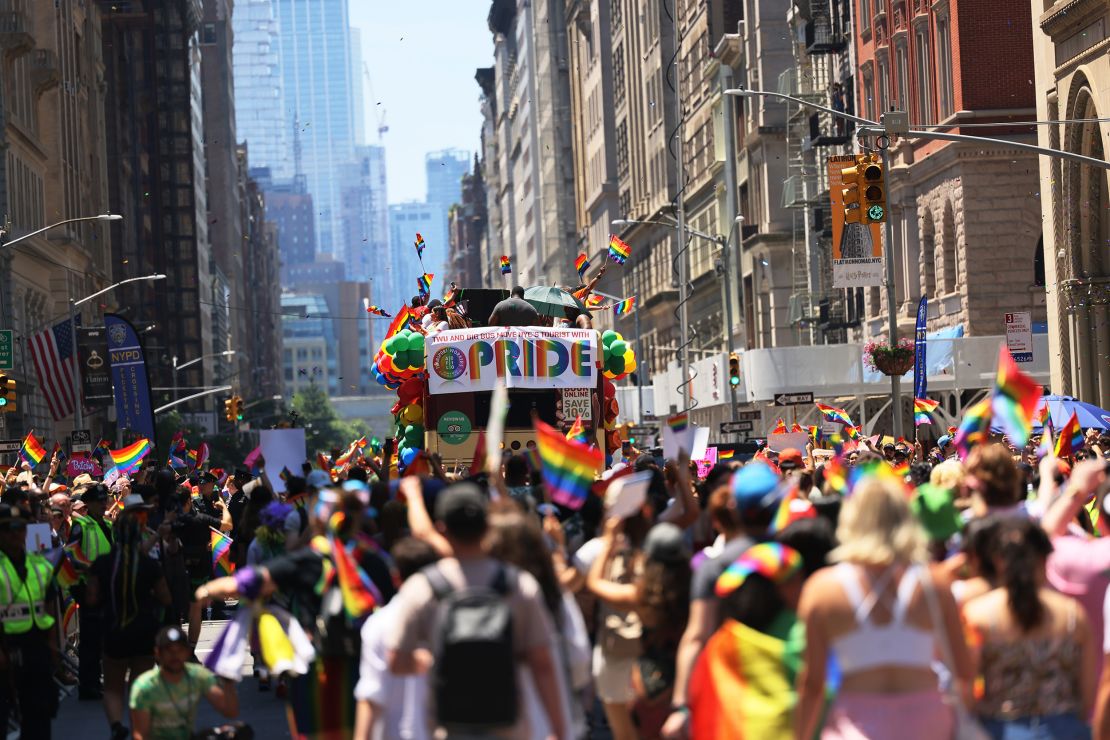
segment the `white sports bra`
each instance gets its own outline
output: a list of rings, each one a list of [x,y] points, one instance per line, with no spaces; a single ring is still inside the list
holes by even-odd
[[[871,590],[865,597],[860,584],[858,567],[848,563],[841,563],[834,569],[854,610],[857,628],[835,639],[832,644],[837,661],[844,675],[880,667],[930,668],[934,657],[935,639],[932,631],[918,628],[905,622],[905,615],[911,599],[922,577],[923,565],[912,565],[907,568],[898,584],[891,619],[888,623],[880,625],[871,622],[870,615],[876,603],[889,586],[893,572],[893,566],[884,571],[872,585]]]

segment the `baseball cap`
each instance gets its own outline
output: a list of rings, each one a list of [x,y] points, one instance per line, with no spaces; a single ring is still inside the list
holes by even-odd
[[[778,489],[780,478],[769,466],[759,461],[755,461],[746,465],[734,474],[731,481],[731,489],[739,512],[742,516],[748,513],[767,509],[777,504],[779,496]]]
[[[308,475],[306,479],[306,485],[310,488],[320,489],[329,487],[333,485],[332,478],[328,472],[314,468]]]
[[[686,548],[682,530],[672,523],[664,522],[654,525],[648,533],[644,542],[644,552],[649,559],[668,564],[689,562],[690,554]]]
[[[174,645],[189,645],[187,637],[179,627],[170,625],[162,628],[157,634],[155,640],[155,646],[159,648],[165,648]]]
[[[477,485],[469,482],[461,482],[449,486],[440,494],[435,503],[435,519],[444,523],[449,534],[465,537],[481,535],[485,531],[487,523],[487,506],[485,498]]]
[[[786,448],[779,453],[778,462],[780,468],[784,470],[798,468],[803,466],[803,460],[801,452],[795,448]]]
[[[782,583],[801,570],[803,563],[802,555],[793,548],[780,543],[771,542],[756,544],[744,552],[722,572],[715,584],[715,594],[722,599],[734,592],[745,582],[746,578],[754,573],[761,575],[775,583]]]

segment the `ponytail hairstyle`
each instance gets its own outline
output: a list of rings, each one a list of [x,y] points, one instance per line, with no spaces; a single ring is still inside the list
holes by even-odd
[[[1047,534],[1034,522],[1026,517],[1008,516],[1001,520],[995,534],[994,560],[1000,569],[1001,585],[1007,590],[1008,606],[1014,619],[1025,633],[1031,631],[1041,623],[1044,617],[1044,606],[1038,594],[1039,574],[1043,573],[1046,559],[1053,549]]]

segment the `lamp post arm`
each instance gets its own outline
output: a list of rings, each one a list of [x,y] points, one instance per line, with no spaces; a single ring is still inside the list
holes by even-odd
[[[106,218],[102,215],[97,215],[63,220],[41,228],[12,240],[3,242],[1,246],[11,246],[25,240],[60,226],[73,223],[97,220],[105,221],[106,220],[119,220]]]
[[[165,274],[156,274],[145,276],[135,277],[126,279],[113,284],[84,298],[74,302],[73,306],[79,306],[104,294],[122,285],[139,281],[148,281],[165,279]]]
[[[228,385],[224,385],[184,397],[167,404],[154,409],[154,414],[158,414],[168,410],[173,407],[191,400],[201,397],[231,390],[232,386]]]

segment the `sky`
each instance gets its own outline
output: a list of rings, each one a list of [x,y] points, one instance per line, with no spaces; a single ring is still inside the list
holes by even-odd
[[[493,43],[486,21],[489,3],[485,0],[349,0],[350,25],[361,32],[362,57],[369,71],[373,92],[372,98],[364,77],[366,143],[377,143],[378,115],[385,109],[385,123],[390,129],[381,138],[386,148],[388,202],[425,199],[424,155],[428,152],[451,148],[464,149],[472,154],[479,148],[481,123],[479,103],[480,91],[474,77],[476,68],[492,65]]]

